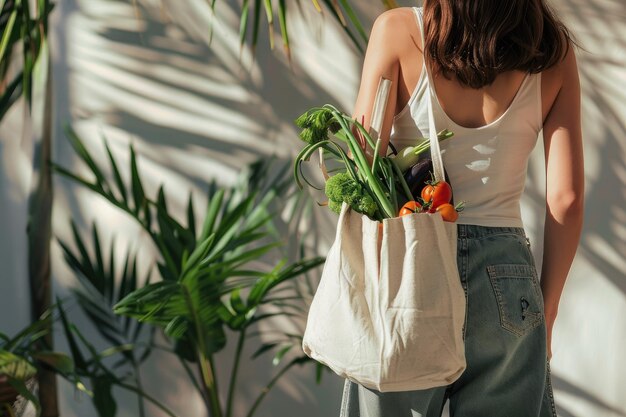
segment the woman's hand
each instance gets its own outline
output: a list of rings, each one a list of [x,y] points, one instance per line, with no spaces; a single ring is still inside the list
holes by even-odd
[[[547,356],[548,360],[550,360],[552,356],[552,352],[551,345],[553,328],[556,317],[556,313],[546,312],[545,317],[546,330]]]

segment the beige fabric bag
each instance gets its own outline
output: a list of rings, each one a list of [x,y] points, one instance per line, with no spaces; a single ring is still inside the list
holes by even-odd
[[[462,330],[465,319],[465,296],[461,285],[456,262],[457,244],[456,224],[444,222],[440,214],[413,214],[383,221],[382,245],[378,245],[378,222],[352,210],[344,203],[339,217],[335,240],[327,256],[320,281],[309,310],[302,346],[308,356],[326,365],[339,375],[369,388],[381,391],[407,391],[447,385],[456,380],[466,368]],[[429,94],[429,114],[431,151],[436,178],[443,178],[443,167],[432,112],[432,98]]]

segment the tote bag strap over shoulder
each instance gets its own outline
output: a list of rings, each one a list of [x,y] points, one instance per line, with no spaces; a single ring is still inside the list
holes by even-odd
[[[428,104],[429,134],[431,157],[433,164],[433,173],[436,181],[445,181],[443,163],[439,142],[437,138],[437,133],[433,110],[433,103],[436,98],[431,84],[433,80],[430,69],[426,61],[424,67],[426,68],[427,74]],[[423,46],[425,43],[423,13],[423,7],[413,7],[418,19],[423,42],[422,41]],[[425,52],[423,59],[426,60],[427,55]],[[425,50],[424,46],[422,49]]]
[[[432,76],[428,65],[424,65],[427,71],[428,105],[429,131],[429,137],[431,153],[431,157],[433,164],[434,177],[436,181],[444,181],[445,177],[441,152],[438,139],[433,110],[433,100],[436,100],[433,89],[431,85]],[[378,139],[382,126],[387,106],[388,98],[392,84],[390,80],[381,77],[378,87],[372,113],[369,133],[374,141]],[[319,166],[326,181],[329,177],[323,156],[323,151],[320,147],[319,152]],[[423,41],[424,38],[422,7],[413,7],[418,19]],[[426,59],[426,54],[423,58]]]

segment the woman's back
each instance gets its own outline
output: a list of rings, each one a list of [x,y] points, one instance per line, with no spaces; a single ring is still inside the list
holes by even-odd
[[[493,84],[476,90],[462,85],[453,77],[449,80],[439,74],[435,74],[435,88],[440,103],[446,114],[459,125],[472,128],[488,125],[502,115],[509,106],[524,79],[526,72],[516,70],[498,74]],[[388,41],[401,45],[399,56],[400,72],[394,115],[400,112],[406,106],[422,75],[424,58],[423,53],[423,39],[412,7],[402,7],[387,11],[378,18],[399,29],[394,32],[394,38]],[[562,83],[561,66],[555,66],[542,72],[541,88],[542,120],[545,120],[554,102]]]
[[[456,201],[465,201],[466,207],[459,217],[459,223],[489,226],[522,226],[519,200],[524,188],[528,156],[534,147],[543,123],[541,92],[542,73],[533,74],[516,71],[498,74],[492,84],[479,89],[474,89],[463,86],[454,78],[434,77],[434,84],[423,64],[423,53],[415,54],[416,50],[423,50],[422,24],[422,8],[397,9],[397,13],[410,12],[415,33],[410,29],[412,41],[419,42],[419,48],[407,48],[407,57],[400,56],[400,73],[406,75],[418,73],[418,79],[410,90],[409,98],[397,100],[390,136],[391,143],[397,148],[414,145],[416,138],[428,136],[428,115],[429,89],[434,90],[432,101],[437,130],[448,129],[454,132],[454,138],[442,144],[444,162],[454,188]]]

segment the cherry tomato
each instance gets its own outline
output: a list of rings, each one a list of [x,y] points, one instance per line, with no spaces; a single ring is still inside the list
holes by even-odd
[[[441,213],[443,220],[449,222],[455,222],[458,218],[458,213],[454,206],[451,204],[447,203],[439,205],[436,209],[436,211]]]
[[[422,200],[426,203],[431,201],[433,192],[434,190],[434,186],[429,184],[423,188],[421,192],[421,196]]]
[[[415,213],[421,212],[422,205],[415,201],[409,201],[401,208],[399,212],[399,216],[402,216],[410,214]]]
[[[452,197],[452,191],[451,187],[446,181],[440,181],[432,185],[427,185],[422,191],[422,198],[426,202],[431,202],[431,207],[436,208],[443,204],[449,203]]]

